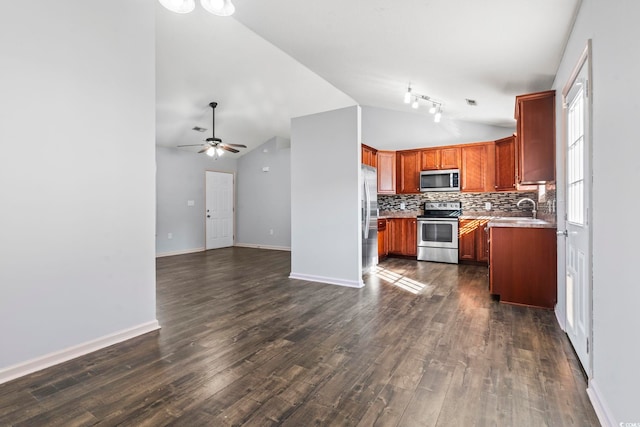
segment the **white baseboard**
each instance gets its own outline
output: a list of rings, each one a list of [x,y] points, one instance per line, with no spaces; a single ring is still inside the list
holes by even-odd
[[[600,422],[603,427],[617,427],[618,425],[612,413],[596,383],[595,380],[590,380],[588,385],[587,392],[593,407]]]
[[[158,253],[156,254],[156,258],[172,256],[179,255],[194,253],[201,252],[205,251],[205,247],[200,247],[202,248],[196,248],[184,250],[167,252]]]
[[[557,320],[560,327],[563,332],[566,332],[565,319],[561,317],[556,305],[554,312]]]
[[[358,281],[354,281],[334,278],[319,276],[312,275],[302,274],[291,272],[289,278],[294,279],[316,282],[329,284],[348,287],[356,288],[360,288],[364,287],[364,283],[362,280]]]
[[[70,360],[98,350],[159,329],[161,327],[156,319],[149,322],[124,330],[120,331],[74,346],[4,368],[0,369],[0,384],[4,383],[23,376]]]
[[[237,243],[233,245],[236,247],[254,248],[259,249],[277,250],[286,251],[291,251],[290,247],[279,246],[267,245],[252,244],[244,243]]]

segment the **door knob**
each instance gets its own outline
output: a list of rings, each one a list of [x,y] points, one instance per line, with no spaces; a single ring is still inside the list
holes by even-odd
[[[568,231],[566,230],[558,230],[556,234],[559,236],[569,237],[568,236]]]

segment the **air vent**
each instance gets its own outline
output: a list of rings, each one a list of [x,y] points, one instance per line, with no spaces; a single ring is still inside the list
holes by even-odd
[[[198,132],[204,132],[208,129],[196,126],[191,129]]]
[[[466,99],[467,104],[470,106],[477,106],[477,101],[473,99]]]

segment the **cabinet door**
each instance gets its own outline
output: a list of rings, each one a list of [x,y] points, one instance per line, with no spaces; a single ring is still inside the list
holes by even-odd
[[[518,158],[518,181],[522,184],[533,184],[555,181],[555,90],[531,94],[516,97],[516,107]]]
[[[397,218],[391,218],[387,220],[387,231],[388,249],[388,253],[393,254],[402,254],[403,250],[403,239],[402,224],[402,220]]]
[[[410,256],[417,256],[417,223],[416,219],[412,218],[405,218],[403,230],[404,234],[404,247],[403,254]]]
[[[421,170],[436,170],[440,168],[440,149],[426,149],[421,151]]]
[[[488,262],[488,249],[489,251],[488,242],[488,230],[487,226],[488,222],[487,220],[480,220],[475,230],[475,247],[476,251],[475,255],[476,261],[486,263]]]
[[[449,148],[444,148],[440,150],[440,169],[456,169],[460,167],[460,148],[454,147]]]
[[[379,258],[387,256],[388,252],[388,246],[387,219],[378,219],[378,254]]]
[[[364,144],[361,144],[361,148],[362,152],[361,154],[362,158],[362,163],[373,167],[377,167],[377,161],[376,154],[377,150]]]
[[[396,194],[396,153],[393,151],[377,151],[377,162],[378,194]]]
[[[464,219],[459,221],[459,260],[475,261],[475,220]]]
[[[405,152],[396,152],[397,162],[397,193],[419,193],[420,151],[409,151]]]
[[[495,142],[495,189],[498,191],[514,191],[516,184],[516,168],[515,137],[511,135],[510,137],[504,138]]]
[[[487,155],[485,145],[476,145],[462,148],[461,154],[462,156],[462,166],[461,177],[462,181],[461,190],[469,192],[483,192],[485,188],[486,178],[486,160]]]

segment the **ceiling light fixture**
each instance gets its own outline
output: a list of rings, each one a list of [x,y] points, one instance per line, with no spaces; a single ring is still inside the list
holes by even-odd
[[[435,100],[428,96],[414,92],[409,84],[407,91],[404,96],[404,102],[408,104],[413,96],[413,101],[410,106],[414,109],[419,109],[419,101],[422,100],[431,103],[431,106],[429,110],[429,114],[435,114],[434,118],[434,122],[438,123],[441,120],[443,103],[439,101]]]
[[[231,0],[200,0],[202,7],[207,11],[218,16],[231,16],[235,11],[235,7],[231,2]],[[195,0],[159,0],[160,4],[170,11],[178,13],[189,13],[195,9]]]
[[[409,85],[408,89],[404,96],[404,102],[405,104],[409,104],[411,101],[411,86]]]
[[[231,1],[232,0],[201,0],[201,4],[204,9],[213,14],[219,16],[231,16],[235,12],[235,8]]]
[[[435,123],[439,123],[442,115],[441,110],[439,106],[438,109],[434,116],[434,121]]]

